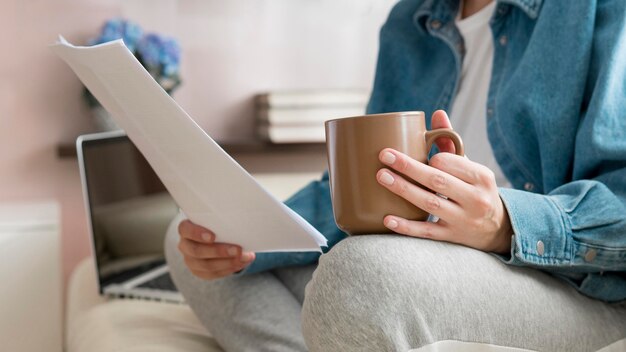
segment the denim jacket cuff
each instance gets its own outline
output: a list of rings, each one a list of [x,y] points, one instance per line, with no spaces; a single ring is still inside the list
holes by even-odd
[[[256,258],[252,263],[242,270],[233,275],[237,276],[261,272],[274,269],[279,267],[294,266],[302,266],[316,263],[321,253],[317,252],[269,252],[267,253],[256,253]]]
[[[508,212],[513,231],[512,235],[510,255],[495,255],[500,259],[510,265],[543,267],[558,266],[569,263],[571,256],[571,243],[565,215],[553,201],[547,196],[514,189],[500,188],[500,196]]]

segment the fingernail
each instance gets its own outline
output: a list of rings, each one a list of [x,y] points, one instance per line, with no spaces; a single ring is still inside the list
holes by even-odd
[[[398,227],[398,223],[397,221],[393,219],[388,219],[390,220],[387,220],[386,224],[385,224],[388,228],[393,229],[397,228]]]
[[[253,253],[247,252],[245,253],[243,253],[241,257],[241,262],[247,263],[248,262],[252,261],[253,257]]]
[[[202,240],[206,242],[211,242],[212,240],[212,235],[209,233],[202,233],[201,236]]]
[[[387,185],[391,185],[394,183],[394,179],[392,175],[389,173],[385,171],[383,171],[380,176],[380,182]]]
[[[395,155],[389,152],[384,152],[381,158],[381,160],[382,162],[389,165],[394,163],[396,160],[396,159]]]
[[[227,250],[227,254],[230,256],[236,256],[238,252],[238,249],[235,247],[229,247]]]

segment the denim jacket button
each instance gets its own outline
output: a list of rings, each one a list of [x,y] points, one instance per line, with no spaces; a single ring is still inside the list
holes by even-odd
[[[594,249],[589,249],[586,253],[584,257],[584,260],[587,262],[592,262],[595,258],[597,254],[597,251]]]
[[[545,247],[543,242],[540,240],[539,242],[538,240],[536,247],[538,255],[542,256],[543,255],[545,251]]]
[[[508,39],[506,35],[501,35],[499,39],[499,43],[503,46],[504,46],[508,43]]]
[[[527,191],[532,191],[534,188],[534,184],[530,182],[526,182],[524,185],[524,189]]]
[[[431,28],[436,30],[439,29],[442,25],[441,21],[437,20],[433,20],[431,23]]]

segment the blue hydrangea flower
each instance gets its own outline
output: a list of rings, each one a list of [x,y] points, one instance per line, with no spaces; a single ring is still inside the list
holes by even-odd
[[[143,34],[143,30],[136,23],[119,18],[114,18],[107,21],[102,28],[100,36],[89,41],[90,45],[100,44],[114,40],[122,39],[131,52],[135,52],[136,46]]]
[[[175,39],[167,37],[162,37],[155,34],[148,34],[140,39],[137,47],[137,51],[146,67],[150,70],[159,70],[159,73],[165,76],[172,76],[177,74],[179,69],[180,53],[180,48],[177,41]]]
[[[168,76],[174,75],[178,73],[179,69],[180,55],[181,50],[179,44],[175,39],[171,38],[164,38],[162,41],[161,60],[161,64],[163,65],[162,70],[163,75]]]
[[[153,69],[159,67],[160,61],[162,42],[161,38],[155,34],[147,34],[140,39],[137,46],[137,51],[141,58],[143,62],[149,69]]]
[[[89,41],[90,45],[100,44],[119,39],[123,39],[125,44],[160,85],[170,94],[180,83],[180,79],[178,75],[181,49],[178,43],[174,38],[162,36],[152,33],[144,34],[142,29],[136,23],[120,18],[113,18],[105,23],[101,30],[100,36]],[[88,100],[91,106],[96,105],[96,99]],[[87,92],[88,98],[92,96]]]

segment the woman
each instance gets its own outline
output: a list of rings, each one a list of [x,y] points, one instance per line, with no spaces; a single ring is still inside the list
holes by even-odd
[[[381,32],[377,74],[367,113],[414,110],[432,111],[431,128],[452,127],[444,109],[450,109],[455,127],[464,138],[469,159],[453,155],[450,140],[438,141],[440,152],[425,166],[392,149],[381,150],[380,159],[387,167],[375,174],[381,185],[439,218],[437,222],[414,222],[389,214],[384,224],[402,236],[376,235],[346,238],[333,224],[327,177],[311,184],[286,202],[328,237],[332,249],[318,260],[314,254],[243,254],[238,246],[214,243],[220,236],[184,220],[180,225],[180,254],[175,250],[177,235],[169,235],[168,254],[175,280],[197,315],[226,350],[396,351],[441,349],[462,350],[476,343],[549,351],[594,351],[603,348],[626,349],[626,111],[626,1],[615,1],[469,0],[403,0],[395,6]],[[407,181],[408,177],[448,198],[435,197]]]

